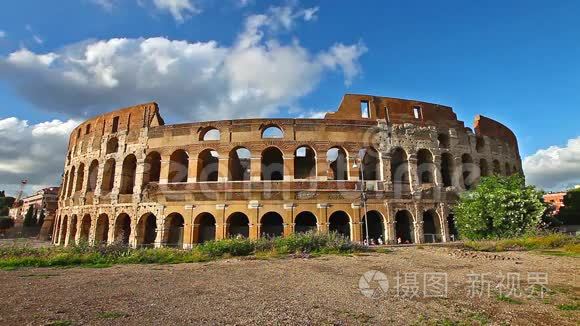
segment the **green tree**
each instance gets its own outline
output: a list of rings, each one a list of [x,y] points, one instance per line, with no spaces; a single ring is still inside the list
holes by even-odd
[[[483,239],[512,237],[521,235],[536,228],[540,222],[546,206],[542,201],[542,193],[531,186],[526,186],[523,177],[519,175],[513,175],[508,177],[497,176],[483,177],[474,190],[463,193],[454,209],[457,226],[460,236],[470,239]]]
[[[0,217],[0,233],[3,233],[8,229],[14,226],[14,222],[10,217],[2,216],[4,217]]]
[[[580,224],[580,188],[568,191],[563,200],[564,206],[560,210],[557,217],[563,224],[570,225],[576,225]]]
[[[23,226],[27,227],[32,226],[34,226],[36,223],[36,217],[34,214],[34,210],[32,205],[30,205],[23,221]]]

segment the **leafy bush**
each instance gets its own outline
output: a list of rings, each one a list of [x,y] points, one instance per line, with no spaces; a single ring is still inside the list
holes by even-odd
[[[516,174],[508,177],[494,176],[482,178],[476,188],[461,195],[458,203],[454,209],[456,223],[460,236],[473,240],[517,237],[533,230],[539,225],[542,215],[546,208],[541,199],[543,194],[531,186],[526,186],[523,177]]]
[[[1,216],[0,219],[0,231],[3,231],[10,228],[14,226],[14,222],[12,219],[12,218],[5,216]]]
[[[523,237],[497,240],[475,241],[469,241],[464,244],[467,248],[479,251],[483,251],[496,252],[508,250],[529,250],[552,249],[558,249],[562,248],[566,251],[574,253],[574,250],[579,250],[580,244],[580,238],[559,233],[546,234],[548,235],[536,236],[532,235]]]

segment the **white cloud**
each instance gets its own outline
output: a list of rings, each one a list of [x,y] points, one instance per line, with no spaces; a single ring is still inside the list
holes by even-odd
[[[6,37],[6,32],[2,30],[0,30],[0,38],[2,38]]]
[[[580,137],[568,140],[566,147],[551,146],[546,149],[542,149],[524,159],[523,163],[523,167],[528,183],[536,185],[547,190],[561,190],[573,187],[575,185],[580,184]]]
[[[168,11],[173,17],[177,22],[182,23],[187,18],[192,15],[198,14],[202,11],[190,0],[153,0],[154,6],[159,10],[164,11]]]
[[[31,125],[27,121],[12,117],[0,119],[0,137],[3,141],[3,146],[0,146],[0,191],[5,189],[10,193],[14,193],[22,179],[28,179],[29,183],[27,188],[32,191],[44,186],[59,184],[64,164],[69,133],[78,125],[78,121],[70,120],[66,121],[54,120]]]
[[[0,78],[16,89],[19,94],[38,107],[53,112],[58,112],[77,117],[92,115],[120,107],[154,100],[160,104],[163,114],[172,118],[178,117],[193,120],[268,116],[280,107],[292,105],[301,97],[313,91],[325,75],[334,71],[342,72],[347,84],[360,74],[359,58],[368,50],[362,43],[349,45],[337,43],[327,49],[315,53],[301,46],[298,40],[285,45],[277,39],[273,30],[287,30],[294,26],[296,20],[304,20],[307,15],[301,10],[272,9],[265,15],[253,15],[248,17],[234,44],[226,47],[215,41],[195,42],[168,39],[163,37],[130,39],[124,38],[94,41],[86,41],[68,46],[55,52],[37,53],[24,49],[12,53],[4,58],[0,57]]]
[[[101,7],[102,8],[106,11],[111,12],[113,9],[115,5],[116,0],[89,0],[93,3]]]

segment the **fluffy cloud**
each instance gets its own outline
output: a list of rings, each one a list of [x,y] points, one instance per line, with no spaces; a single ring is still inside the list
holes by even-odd
[[[25,120],[20,120],[14,117],[0,119],[0,139],[4,140],[0,150],[0,181],[1,179],[0,190],[6,189],[9,193],[15,193],[21,180],[25,178],[29,180],[28,193],[44,186],[55,185],[59,182],[63,169],[69,133],[78,125],[78,121],[70,120],[66,121],[54,120],[31,125]]]
[[[349,44],[337,43],[316,54],[301,46],[297,39],[285,45],[276,38],[279,33],[290,31],[298,21],[312,20],[317,9],[296,10],[290,7],[270,8],[267,14],[249,16],[232,46],[224,46],[215,41],[195,42],[168,39],[163,37],[130,39],[126,38],[80,42],[50,53],[36,53],[24,48],[0,59],[0,77],[22,96],[40,108],[79,117],[95,114],[122,106],[151,101],[159,102],[165,115],[193,120],[265,116],[273,113],[281,106],[292,105],[301,97],[313,91],[325,74],[335,71],[342,72],[347,85],[360,74],[359,59],[367,50],[363,43]]]
[[[6,37],[6,32],[2,30],[0,30],[0,38],[2,38]]]
[[[561,190],[569,188],[580,183],[580,137],[568,141],[565,147],[552,146],[546,149],[538,150],[536,153],[525,158],[523,162],[523,167],[528,183],[536,185],[547,190]]]
[[[191,0],[153,0],[154,6],[159,10],[164,11],[168,11],[173,17],[177,22],[182,23],[188,16],[200,13],[201,11],[198,7],[193,4]]]

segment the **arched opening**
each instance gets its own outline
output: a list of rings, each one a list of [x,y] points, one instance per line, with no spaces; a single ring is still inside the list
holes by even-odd
[[[246,148],[242,147],[237,147],[230,151],[229,156],[229,160],[228,165],[229,169],[229,177],[228,175],[230,181],[246,181],[250,180],[251,155],[250,151]]]
[[[453,180],[452,178],[454,169],[453,158],[451,154],[447,153],[443,153],[441,156],[441,174],[444,187],[449,187],[453,185]]]
[[[493,160],[493,172],[495,175],[499,175],[501,174],[501,170],[500,163],[498,160]]]
[[[275,125],[270,125],[263,129],[262,134],[262,138],[265,139],[279,139],[284,137],[283,132],[281,128]]]
[[[315,152],[311,147],[307,146],[302,146],[297,148],[294,154],[294,179],[308,179],[316,177],[316,156]]]
[[[433,155],[429,150],[425,149],[420,149],[417,153],[417,170],[421,184],[434,184],[434,173],[435,167],[433,161]]]
[[[108,240],[109,226],[109,219],[107,215],[105,214],[101,214],[97,219],[96,229],[95,236],[95,244],[107,244]]]
[[[171,154],[170,159],[170,164],[168,178],[168,182],[170,183],[187,182],[188,176],[189,157],[187,153],[183,150],[176,150]]]
[[[383,216],[378,212],[373,210],[367,213],[365,223],[365,216],[362,217],[361,221],[362,235],[362,239],[365,240],[367,239],[367,232],[366,221],[368,223],[368,236],[369,244],[375,244],[379,243],[379,237],[384,244],[384,229]]]
[[[151,214],[152,213],[147,213],[141,217],[138,223],[137,228],[137,245],[142,246],[148,246],[152,247],[155,242],[157,234],[157,224],[155,215]]]
[[[165,241],[164,241],[167,246],[174,247],[182,247],[183,242],[184,220],[182,215],[178,213],[172,213],[166,217],[165,222]]]
[[[106,154],[110,154],[115,153],[118,151],[118,140],[116,137],[112,137],[107,141],[106,150]]]
[[[334,232],[346,238],[350,238],[350,219],[348,214],[343,211],[337,211],[332,213],[329,219],[329,232]]]
[[[476,139],[476,151],[479,153],[481,153],[483,150],[485,146],[485,142],[483,137],[481,136],[477,136]]]
[[[423,220],[424,240],[426,243],[430,243],[441,242],[441,229],[438,214],[433,210],[428,210],[423,213]]]
[[[484,159],[480,159],[480,175],[481,177],[485,177],[489,175],[489,169],[487,161]]]
[[[449,148],[450,144],[450,142],[448,134],[440,133],[439,135],[438,133],[438,138],[439,148]]]
[[[329,180],[348,180],[348,156],[346,152],[343,148],[339,147],[332,147],[327,152],[327,161],[329,162],[331,174],[328,177]]]
[[[88,242],[89,240],[91,224],[91,215],[87,214],[83,216],[81,224],[80,233],[80,241],[84,242]]]
[[[221,136],[220,132],[217,128],[213,127],[206,127],[200,132],[200,136],[199,140],[202,141],[219,141]]]
[[[468,154],[463,154],[462,157],[462,175],[464,188],[467,190],[470,190],[479,176],[474,170],[475,170],[475,166],[473,163],[472,157]]]
[[[245,238],[249,237],[249,221],[248,217],[244,214],[240,212],[237,212],[230,215],[227,220],[228,225],[227,226],[227,233],[228,237],[238,237],[240,236]]]
[[[65,215],[63,219],[61,224],[61,228],[60,235],[59,244],[64,245],[65,243],[66,236],[67,232],[68,220],[68,216]]]
[[[379,154],[373,147],[367,147],[364,151],[362,158],[361,174],[364,172],[364,180],[380,180],[380,161]],[[362,181],[362,175],[358,176]]]
[[[506,162],[504,165],[504,167],[505,175],[508,176],[511,174],[511,169],[509,163]]]
[[[215,240],[216,225],[216,221],[213,215],[209,213],[202,213],[196,217],[195,222],[198,226],[197,243],[202,243],[207,241],[211,241]]]
[[[114,239],[115,242],[119,242],[123,244],[128,245],[131,232],[131,219],[128,214],[122,212],[117,218],[115,222],[115,226]]]
[[[261,223],[261,236],[270,238],[275,237],[279,237],[283,236],[284,227],[282,217],[278,213],[274,212],[269,212],[262,216],[260,223]]]
[[[410,213],[406,210],[402,210],[397,212],[395,216],[395,228],[397,243],[402,244],[414,243],[413,224],[413,219]]]
[[[85,166],[82,162],[79,166],[77,173],[77,177],[76,181],[75,192],[80,191],[82,188],[84,181],[84,174]]]
[[[72,193],[74,186],[74,177],[76,173],[76,169],[74,165],[70,171],[70,177],[67,188],[67,197],[70,197]]]
[[[393,152],[391,156],[391,179],[394,185],[403,185],[408,186],[410,181],[409,176],[408,160],[408,156],[406,152],[402,148],[397,147]]]
[[[61,194],[61,198],[65,198],[67,197],[67,193],[68,189],[67,188],[69,171],[65,172],[64,178],[62,184]]]
[[[110,192],[113,188],[114,186],[115,166],[116,164],[115,159],[111,158],[105,162],[101,187],[101,191],[102,193],[106,193]]]
[[[133,194],[133,190],[135,181],[136,168],[137,164],[135,155],[131,154],[124,159],[122,167],[121,181],[120,194]]]
[[[518,172],[518,168],[514,165],[512,168],[512,172],[513,174],[517,174]]]
[[[146,185],[152,182],[159,182],[160,178],[161,162],[161,155],[157,152],[150,152],[146,157],[144,162],[143,181],[143,185]]]
[[[197,181],[199,182],[218,181],[218,176],[219,156],[217,151],[210,149],[206,149],[199,153],[198,159],[197,176]]]
[[[262,152],[261,161],[262,170],[261,173],[261,180],[283,180],[284,172],[284,162],[282,152],[278,148],[274,147],[269,147]]]
[[[458,240],[458,232],[455,223],[454,215],[453,214],[449,214],[447,217],[447,220],[451,241],[455,241]]]
[[[71,224],[68,239],[69,237],[69,245],[74,244],[76,243],[77,223],[78,223],[77,216],[78,215],[72,215],[71,218]]]
[[[302,212],[297,215],[294,222],[295,222],[294,232],[297,233],[303,233],[311,231],[316,231],[317,229],[317,219],[316,217],[313,213],[305,211],[307,212]]]
[[[87,191],[93,193],[96,188],[98,173],[98,166],[99,164],[97,160],[93,160],[90,165],[89,168],[88,172]]]

